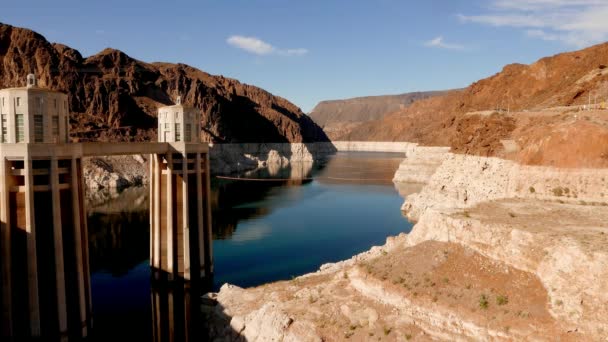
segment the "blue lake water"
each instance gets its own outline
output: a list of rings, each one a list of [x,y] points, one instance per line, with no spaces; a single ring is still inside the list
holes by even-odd
[[[390,181],[402,158],[402,154],[372,153],[339,153],[319,165],[299,164],[285,168],[238,175],[241,179],[212,179],[214,277],[213,286],[216,291],[225,282],[245,287],[286,279],[317,270],[322,264],[346,259],[375,245],[383,245],[387,237],[409,231],[412,225],[402,216],[400,209],[403,199]],[[92,209],[89,219],[92,277],[92,293],[96,335],[100,340],[114,336],[114,332],[126,329],[137,332],[143,341],[152,339],[152,322],[149,259],[149,233],[146,189],[134,189],[110,203]],[[133,208],[132,202],[141,204]]]

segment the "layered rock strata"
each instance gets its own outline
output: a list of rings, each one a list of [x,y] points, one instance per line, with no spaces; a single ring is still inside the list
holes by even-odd
[[[400,165],[394,176],[393,181],[396,183],[427,183],[431,177],[447,156],[450,149],[449,147],[426,147],[415,144],[406,150],[406,157]]]
[[[408,197],[403,207],[409,218],[416,220],[421,217],[422,213],[429,208],[446,209],[471,207],[486,201],[509,198],[529,198],[538,200],[559,201],[574,203],[603,203],[608,202],[608,169],[579,169],[521,165],[509,160],[456,154],[450,154],[445,155],[445,160],[438,168],[422,191],[418,194]]]

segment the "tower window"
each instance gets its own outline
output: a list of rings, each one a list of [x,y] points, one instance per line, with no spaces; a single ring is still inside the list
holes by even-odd
[[[6,114],[2,114],[1,117],[1,134],[2,132],[1,142],[7,142],[8,138],[7,133],[7,116]]]
[[[44,140],[44,135],[43,116],[41,115],[34,115],[34,142],[37,143],[42,143]]]
[[[191,140],[191,124],[185,124],[185,128],[184,139],[185,142],[190,142]]]
[[[68,125],[68,118],[66,115],[65,120],[65,141],[67,144],[68,140],[68,134],[69,130]]]
[[[15,118],[16,120],[15,124],[16,130],[16,141],[17,143],[24,142],[25,138],[24,129],[24,115],[22,114],[16,114]]]
[[[21,99],[20,97],[16,97],[16,106],[20,106],[21,104]]]
[[[58,115],[54,115],[52,118],[52,134],[54,137],[58,137],[59,135],[59,117]]]
[[[175,126],[175,138],[176,142],[182,141],[181,140],[181,125],[178,123],[176,123]]]

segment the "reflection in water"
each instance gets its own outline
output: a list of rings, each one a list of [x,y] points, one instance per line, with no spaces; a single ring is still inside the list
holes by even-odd
[[[328,160],[321,165],[315,178],[319,182],[325,184],[350,184],[383,185],[393,185],[392,180],[396,170],[404,157],[401,153],[392,153],[352,152],[350,153],[338,153],[336,157]]]
[[[373,245],[383,244],[388,235],[394,235],[408,230],[412,227],[402,216],[399,210],[403,200],[395,190],[391,179],[403,158],[403,154],[367,153],[339,153],[332,158],[304,174],[315,179],[292,187],[288,182],[258,182],[259,174],[243,174],[242,178],[257,179],[252,181],[215,179],[214,184],[216,191],[213,203],[215,272],[214,285],[215,290],[226,282],[245,287],[283,279],[315,270],[323,263],[341,260],[368,249]]]
[[[149,215],[147,211],[135,211],[131,212],[90,212],[89,217],[89,229],[90,263],[92,272],[106,272],[116,276],[124,274],[149,258]]]
[[[269,164],[268,168],[250,171],[237,175],[238,179],[226,180],[216,178],[212,179],[212,191],[211,195],[213,239],[229,239],[234,233],[239,221],[264,216],[270,214],[270,207],[258,207],[240,206],[269,197],[274,190],[292,186],[300,186],[309,182],[313,175],[313,164],[309,162],[295,162],[290,165],[279,169],[277,164]],[[260,182],[264,179],[270,180]],[[268,230],[267,227],[262,229]]]
[[[144,207],[139,201],[134,201],[136,191],[127,191],[111,202],[98,205],[89,211],[88,223],[89,235],[92,292],[94,319],[94,328],[89,340],[103,342],[123,336],[120,332],[137,332],[138,340],[151,340],[150,303],[149,233],[149,217],[147,206],[147,194]],[[140,203],[131,210],[127,210],[133,203]],[[138,189],[142,194],[146,194],[148,189]]]
[[[200,308],[200,289],[194,286],[190,282],[186,283],[179,281],[171,283],[161,282],[154,282],[152,285],[152,339],[154,342],[175,341],[202,341],[202,332],[200,328],[201,311]]]
[[[315,270],[322,264],[347,258],[374,245],[383,244],[387,236],[409,231],[411,225],[402,217],[399,209],[403,201],[390,180],[402,159],[400,154],[340,153],[325,163],[312,167],[311,163],[294,164],[290,167],[281,169],[269,169],[237,175],[243,178],[297,179],[286,181],[257,181],[212,179],[212,193],[215,275],[213,287],[217,288],[226,282],[242,286],[250,286],[283,279]],[[96,207],[89,215],[89,225],[92,278],[92,290],[95,325],[92,341],[105,341],[135,334],[141,341],[182,340],[199,332],[192,330],[195,325],[198,303],[192,303],[193,294],[181,286],[150,284],[149,249],[149,214],[147,208],[147,187],[136,192],[125,192],[124,197]]]

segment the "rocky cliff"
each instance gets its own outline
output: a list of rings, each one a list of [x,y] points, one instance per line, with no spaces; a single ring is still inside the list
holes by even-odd
[[[349,134],[354,128],[368,122],[381,119],[385,116],[395,111],[402,110],[418,100],[440,95],[446,92],[436,91],[432,92],[415,92],[396,95],[392,95],[361,97],[339,100],[329,100],[318,103],[309,115],[319,126],[321,126],[332,140],[342,140],[344,136]]]
[[[481,80],[462,90],[452,91],[443,95],[417,101],[410,106],[382,118],[354,128],[344,139],[353,140],[388,141],[407,141],[436,146],[450,146],[455,152],[508,158],[527,164],[575,167],[608,167],[606,142],[608,142],[608,128],[605,112],[601,110],[602,104],[608,96],[608,42],[582,50],[544,58],[530,65],[514,64],[505,66],[502,71],[488,78]],[[514,140],[521,153],[510,154],[503,144],[503,140]],[[597,102],[596,109],[604,114],[581,112],[589,101]],[[564,148],[569,149],[569,158],[579,159],[575,162],[562,159]],[[588,146],[590,140],[594,141],[593,147]]]
[[[35,73],[41,86],[68,93],[71,113],[72,139],[113,141],[120,140],[150,140],[155,138],[157,106],[172,104],[177,94],[181,95],[183,103],[200,108],[204,139],[222,142],[302,142],[327,141],[326,135],[314,122],[297,107],[285,99],[273,95],[259,88],[241,83],[233,79],[212,75],[184,64],[158,63],[147,63],[133,58],[118,50],[106,49],[95,55],[85,58],[77,50],[61,44],[48,42],[43,36],[31,30],[0,24],[0,88],[25,85],[25,74]]]

